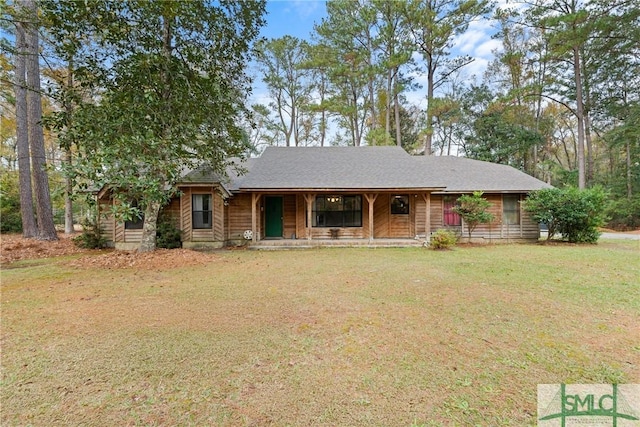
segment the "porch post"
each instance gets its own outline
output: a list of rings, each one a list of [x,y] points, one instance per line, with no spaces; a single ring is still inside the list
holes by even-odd
[[[430,242],[431,217],[431,200],[430,196],[431,194],[432,193],[428,192],[427,193],[423,193],[423,198],[425,201],[426,208],[425,217],[425,237],[427,242]]]
[[[299,195],[295,193],[295,238],[298,239],[301,237],[298,235],[299,231]]]
[[[311,240],[312,238],[312,204],[315,197],[315,194],[307,193],[309,194],[304,194],[306,205],[307,231],[307,240]]]
[[[252,193],[252,242],[256,243],[258,239],[257,232],[257,202],[259,199],[259,195],[256,193]]]
[[[369,206],[369,241],[372,242],[374,238],[374,203],[378,195],[379,194],[375,194],[371,193],[369,194],[365,194],[365,196],[368,202]]]

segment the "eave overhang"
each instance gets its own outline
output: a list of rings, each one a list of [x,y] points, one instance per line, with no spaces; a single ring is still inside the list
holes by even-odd
[[[241,188],[236,192],[241,193],[329,193],[333,192],[342,193],[364,193],[379,192],[392,193],[390,192],[403,193],[430,192],[443,191],[446,187],[384,187],[376,188],[366,187],[360,188],[338,187],[333,188],[321,187],[307,187],[303,188]]]

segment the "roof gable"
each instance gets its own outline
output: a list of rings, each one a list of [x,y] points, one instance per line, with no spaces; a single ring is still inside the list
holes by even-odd
[[[226,167],[225,175],[217,172],[209,165],[202,165],[195,169],[186,171],[182,176],[179,182],[179,186],[198,184],[218,184],[229,194],[238,191],[240,183],[242,182],[253,165],[259,159],[251,158],[241,160],[237,158],[233,158]]]

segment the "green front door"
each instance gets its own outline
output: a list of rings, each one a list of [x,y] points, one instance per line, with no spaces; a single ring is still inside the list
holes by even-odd
[[[265,237],[283,237],[283,197],[279,196],[267,196],[265,199]]]

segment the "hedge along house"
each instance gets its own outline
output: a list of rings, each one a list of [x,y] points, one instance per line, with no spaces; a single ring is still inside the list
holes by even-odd
[[[177,186],[181,193],[162,210],[183,233],[183,247],[218,247],[248,243],[255,246],[266,246],[283,243],[320,245],[337,243],[375,245],[393,241],[397,244],[412,244],[416,238],[428,240],[434,231],[445,227],[464,234],[467,230],[464,221],[451,210],[461,194],[482,191],[491,204],[490,209],[497,219],[491,224],[482,224],[474,230],[473,239],[499,242],[539,239],[539,228],[521,208],[520,202],[531,191],[549,187],[549,185],[511,167],[457,157],[411,156],[399,147],[268,147],[259,158],[250,159],[242,165],[246,173],[240,176],[231,170],[226,180],[205,168],[187,173]],[[106,239],[118,249],[135,249],[140,240],[139,223],[118,223],[108,213],[100,219]],[[107,192],[99,194],[99,205],[104,213],[112,200]]]

